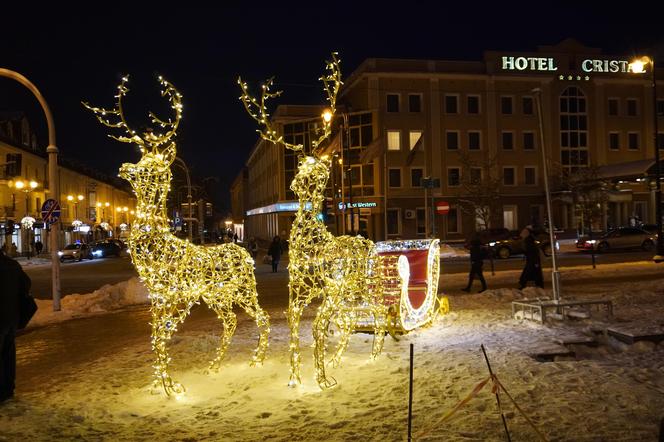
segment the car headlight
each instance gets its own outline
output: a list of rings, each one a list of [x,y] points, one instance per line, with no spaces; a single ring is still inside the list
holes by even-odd
[[[63,256],[64,253],[61,251],[59,251],[57,252],[58,256]]]
[[[489,245],[491,247],[495,246],[496,244],[496,242],[490,242]]]
[[[595,244],[597,241],[593,239],[594,240],[586,240],[586,243],[589,244]]]
[[[102,251],[100,250],[96,250],[91,253],[95,256],[100,256],[102,255]]]

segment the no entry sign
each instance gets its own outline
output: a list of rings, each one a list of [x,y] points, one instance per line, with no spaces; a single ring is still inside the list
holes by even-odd
[[[449,213],[450,207],[449,202],[443,201],[439,201],[435,203],[436,211],[437,214],[444,215]]]

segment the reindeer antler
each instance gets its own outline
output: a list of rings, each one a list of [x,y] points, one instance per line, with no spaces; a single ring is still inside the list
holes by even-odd
[[[172,108],[175,110],[175,121],[169,120],[165,121],[157,117],[152,111],[148,113],[152,123],[158,124],[163,128],[168,128],[165,133],[146,132],[142,137],[128,125],[123,109],[122,99],[129,91],[126,85],[129,79],[129,76],[124,76],[118,88],[118,94],[114,96],[117,100],[115,108],[110,110],[103,108],[94,107],[85,102],[81,102],[87,109],[93,111],[99,122],[108,127],[115,128],[124,128],[129,136],[116,136],[109,133],[109,137],[121,142],[132,143],[139,145],[143,153],[147,147],[152,151],[156,151],[157,147],[167,142],[176,135],[177,129],[182,116],[182,96],[172,84],[159,75],[158,80],[163,88],[161,92],[161,96],[167,96]]]
[[[264,129],[257,129],[257,131],[264,140],[277,144],[281,143],[287,148],[294,151],[303,151],[304,144],[292,144],[284,141],[283,136],[278,136],[277,131],[273,129],[270,123],[270,115],[267,110],[266,103],[269,99],[281,96],[282,91],[271,92],[270,89],[273,83],[274,79],[270,78],[261,85],[262,90],[261,94],[260,101],[250,95],[248,89],[247,83],[238,78],[238,83],[242,90],[242,94],[240,98],[250,116],[258,122]],[[332,117],[336,111],[336,98],[342,84],[340,68],[339,69],[340,62],[335,51],[332,55],[332,60],[326,63],[326,68],[330,73],[320,78],[324,85],[324,90],[327,95],[327,100],[330,104],[330,112]],[[312,150],[315,152],[320,144],[330,135],[332,118],[328,119],[323,119],[323,127],[319,132],[320,134],[318,139],[312,142]]]

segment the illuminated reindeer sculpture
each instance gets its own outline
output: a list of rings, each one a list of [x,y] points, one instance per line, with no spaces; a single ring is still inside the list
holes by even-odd
[[[386,260],[378,256],[374,243],[361,237],[333,236],[315,215],[325,199],[324,193],[330,173],[331,161],[326,155],[321,155],[321,143],[328,138],[331,132],[331,119],[329,114],[323,120],[318,139],[312,141],[312,152],[310,156],[304,155],[304,146],[288,143],[272,129],[266,107],[266,100],[279,96],[281,92],[270,92],[271,80],[262,85],[261,101],[249,96],[247,84],[238,79],[243,94],[241,98],[249,114],[265,128],[258,131],[263,139],[300,153],[298,172],[289,186],[299,199],[299,207],[292,226],[289,241],[289,299],[288,320],[290,331],[290,387],[302,382],[300,376],[299,322],[304,309],[313,299],[323,298],[313,323],[314,355],[317,382],[322,389],[336,385],[336,380],[327,378],[325,371],[326,346],[329,327],[333,323],[337,325],[341,335],[332,359],[333,364],[338,364],[345,350],[358,318],[356,309],[360,306],[368,308],[374,319],[374,337],[372,357],[377,357],[382,349],[385,333],[387,308],[382,301],[382,286]],[[333,117],[337,94],[342,83],[338,60],[334,53],[332,61],[327,63],[328,75],[321,77]]]
[[[163,96],[167,97],[175,114],[175,120],[163,121],[150,112],[152,122],[165,129],[165,133],[149,132],[139,135],[129,127],[123,113],[122,100],[128,91],[126,76],[118,87],[117,107],[111,110],[83,105],[93,111],[100,122],[108,127],[125,129],[129,136],[110,136],[118,141],[136,144],[141,150],[141,159],[137,164],[125,163],[120,169],[120,176],[130,182],[137,199],[137,210],[129,238],[129,247],[133,263],[150,293],[152,320],[152,348],[156,355],[155,372],[155,387],[162,386],[167,395],[184,392],[184,386],[173,381],[168,371],[170,359],[167,345],[180,323],[184,321],[193,306],[203,300],[217,315],[224,325],[217,353],[210,365],[210,369],[217,370],[234,333],[237,321],[232,305],[239,305],[256,321],[260,334],[251,365],[263,361],[268,346],[269,318],[258,304],[253,260],[245,249],[231,243],[213,247],[198,246],[170,234],[166,205],[171,179],[170,167],[176,156],[176,145],[173,140],[182,114],[181,94],[167,81],[159,77]]]

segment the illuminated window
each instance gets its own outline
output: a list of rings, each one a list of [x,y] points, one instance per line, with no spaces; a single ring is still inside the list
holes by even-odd
[[[401,149],[400,142],[401,141],[400,134],[401,136],[400,131],[396,130],[388,130],[387,133],[387,149],[393,151],[397,151]]]
[[[418,142],[420,142],[423,132],[420,130],[416,130],[414,131],[410,131],[409,134],[409,149],[412,150],[417,146]]]

